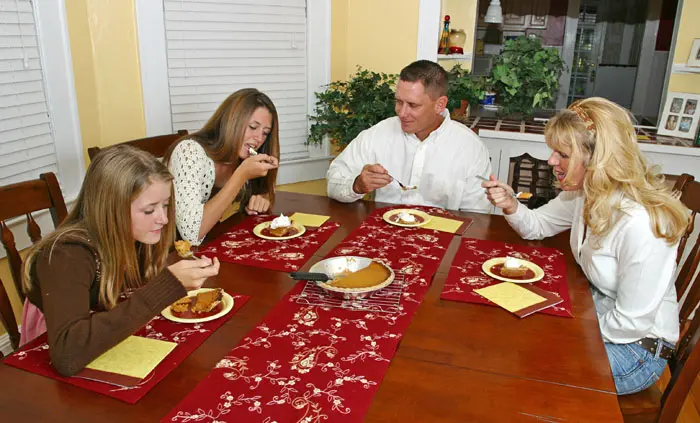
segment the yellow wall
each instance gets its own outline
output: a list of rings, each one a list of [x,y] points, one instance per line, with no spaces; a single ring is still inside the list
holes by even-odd
[[[694,39],[700,38],[700,26],[697,25],[697,19],[700,14],[700,0],[684,0],[680,21],[674,54],[673,63],[687,63],[691,48]],[[700,94],[700,74],[672,74],[669,83],[669,91]]]
[[[375,72],[398,73],[403,67],[416,60],[417,50],[419,0],[332,0],[331,80],[343,80],[355,72],[358,65]]]
[[[466,34],[466,40],[464,46],[464,54],[473,53],[474,43],[476,28],[476,16],[478,0],[441,0],[441,18],[440,31],[442,31],[445,15],[450,15],[450,29],[463,29]],[[440,60],[440,64],[446,69],[449,70],[457,63],[461,64],[463,69],[471,69],[471,61]]]
[[[66,3],[66,10],[82,139],[85,151],[92,146],[106,146],[121,142],[146,136],[139,62],[134,0],[107,1],[101,0],[72,0]]]

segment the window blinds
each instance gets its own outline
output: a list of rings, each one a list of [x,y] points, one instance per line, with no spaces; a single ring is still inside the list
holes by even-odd
[[[304,144],[307,139],[307,68],[306,45],[306,0],[164,0],[164,6],[168,67],[168,73],[173,131],[184,129],[194,131],[200,129],[217,107],[228,95],[241,88],[254,87],[267,94],[277,107],[280,124],[280,138],[282,161],[309,157],[308,148]]]
[[[4,185],[36,178],[42,173],[51,171],[58,174],[57,160],[50,116],[47,105],[44,77],[40,57],[37,26],[32,5],[29,0],[0,0],[0,185]]]

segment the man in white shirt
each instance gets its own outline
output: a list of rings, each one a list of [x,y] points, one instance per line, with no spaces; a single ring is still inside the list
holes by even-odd
[[[436,206],[448,209],[488,212],[491,208],[477,175],[488,178],[491,168],[488,151],[477,135],[461,123],[451,120],[447,108],[447,72],[436,63],[421,59],[402,69],[396,89],[396,116],[387,119],[360,133],[332,163],[327,173],[327,189],[330,197],[343,202],[352,202],[362,198],[366,194],[376,190],[376,201],[392,203]],[[398,181],[407,186],[417,186],[412,190],[403,190]]]

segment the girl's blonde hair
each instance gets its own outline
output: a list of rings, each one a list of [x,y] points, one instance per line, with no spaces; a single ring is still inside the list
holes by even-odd
[[[66,218],[56,230],[29,250],[24,269],[24,289],[27,293],[32,287],[32,268],[37,256],[43,250],[49,247],[49,261],[56,243],[74,240],[90,241],[96,248],[99,256],[99,305],[105,309],[114,307],[120,294],[127,289],[137,288],[157,275],[165,266],[167,256],[175,234],[175,218],[174,207],[168,207],[168,223],[163,229],[158,243],[151,245],[143,244],[135,240],[132,233],[131,204],[147,187],[156,182],[172,182],[172,177],[165,165],[149,153],[129,146],[121,145],[105,149],[95,157],[88,169],[82,186],[73,208]],[[171,199],[174,191],[171,185]]]
[[[582,164],[585,168],[583,188],[585,193],[584,220],[594,234],[604,238],[615,225],[622,211],[621,200],[626,197],[643,206],[650,215],[652,231],[657,238],[663,238],[670,244],[675,244],[685,232],[688,222],[688,212],[685,206],[673,196],[657,166],[650,166],[639,148],[631,113],[615,103],[603,98],[593,97],[577,101],[550,120],[545,129],[545,138],[548,146],[554,150],[569,152],[570,160],[569,169]],[[562,185],[572,185],[570,172],[562,181]]]
[[[236,91],[224,100],[202,128],[198,131],[183,137],[171,146],[164,156],[164,163],[169,164],[172,153],[178,142],[187,139],[192,139],[198,142],[205,150],[208,156],[216,163],[232,163],[235,170],[242,161],[238,154],[245,141],[245,133],[254,112],[261,107],[269,111],[272,117],[272,127],[264,143],[258,148],[258,152],[280,158],[279,131],[278,113],[271,99],[265,94],[254,88],[247,88]],[[269,201],[274,204],[277,169],[269,170],[266,177],[252,179],[245,186],[237,200],[241,202],[241,210],[247,205],[251,195],[267,194]]]

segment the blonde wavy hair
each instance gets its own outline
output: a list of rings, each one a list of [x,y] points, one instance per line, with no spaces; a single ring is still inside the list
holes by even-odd
[[[56,244],[73,240],[89,241],[96,247],[99,257],[99,304],[106,310],[114,307],[120,294],[126,290],[139,287],[157,275],[165,266],[167,256],[175,235],[175,207],[168,207],[168,223],[163,229],[158,243],[151,245],[143,244],[135,240],[132,233],[131,204],[147,187],[156,182],[172,183],[172,177],[165,165],[149,153],[129,146],[120,145],[105,149],[96,156],[89,167],[74,207],[58,228],[44,239],[31,248],[25,262],[23,274],[23,288],[27,293],[33,285],[31,270],[38,254],[49,247],[49,260]],[[171,199],[174,191],[171,184]]]
[[[577,101],[550,120],[545,129],[545,139],[551,149],[568,153],[570,158],[569,169],[580,164],[585,168],[583,188],[585,194],[584,220],[594,234],[602,238],[609,233],[619,219],[623,210],[621,203],[624,198],[629,198],[644,207],[650,215],[652,231],[656,237],[665,239],[668,244],[675,244],[685,232],[688,222],[688,210],[678,199],[674,198],[657,166],[650,166],[638,146],[631,113],[622,107],[604,98],[593,97]],[[562,185],[573,185],[570,172],[562,181]]]

